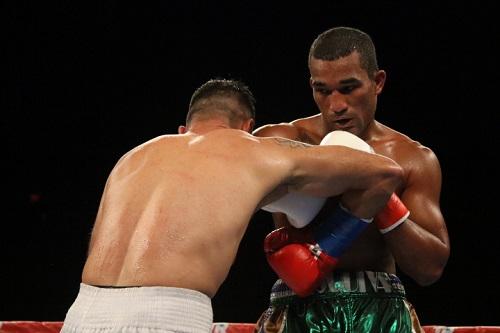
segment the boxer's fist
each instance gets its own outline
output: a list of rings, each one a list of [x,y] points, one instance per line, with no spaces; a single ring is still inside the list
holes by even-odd
[[[323,206],[326,200],[326,198],[315,197],[296,192],[291,192],[279,199],[261,208],[264,210],[273,213],[279,212],[285,214],[290,224],[297,228],[303,228],[311,222],[319,212]],[[364,141],[358,137],[346,131],[337,130],[329,133],[324,137],[320,143],[320,145],[340,145],[367,152],[373,152],[373,148]]]
[[[339,258],[370,222],[356,217],[343,208],[339,206],[328,219],[327,219],[312,232],[286,227],[275,230],[268,235],[263,243],[268,263],[282,280],[297,294],[303,297],[309,295],[319,286],[321,282],[335,267]]]
[[[290,289],[291,289],[298,295],[302,297],[308,296],[316,290],[323,280],[326,274],[330,273],[337,264],[337,260],[320,252],[316,252],[313,245],[305,243],[300,244],[296,243],[291,243],[273,252],[266,253],[266,257],[269,264],[276,273]]]
[[[302,228],[311,222],[321,209],[327,198],[315,197],[297,192],[291,192],[277,200],[261,208],[263,210],[273,213],[279,212],[285,214],[290,224],[297,228]]]

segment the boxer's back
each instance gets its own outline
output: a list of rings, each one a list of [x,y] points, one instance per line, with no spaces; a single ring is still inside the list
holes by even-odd
[[[242,131],[228,130],[216,130],[203,135],[185,135],[163,136],[141,145],[124,156],[116,165],[109,178],[104,191],[91,240],[88,259],[83,272],[83,282],[88,284],[118,286],[155,285],[189,288],[201,291],[212,296],[227,275],[248,222],[262,197],[280,182],[279,173],[266,173],[262,164],[249,147],[255,144],[255,140]]]

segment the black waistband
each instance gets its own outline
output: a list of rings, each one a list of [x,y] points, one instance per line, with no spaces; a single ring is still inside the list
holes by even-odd
[[[336,295],[344,293],[369,294],[394,294],[404,296],[405,294],[404,286],[396,275],[383,272],[362,271],[358,272],[335,272],[328,278],[326,278],[322,284],[312,296],[332,295]],[[279,278],[271,289],[271,301],[275,301],[280,299],[298,296]]]
[[[142,286],[119,286],[101,285],[96,285],[88,284],[91,286],[99,288],[110,289],[116,289],[133,288],[138,288]]]

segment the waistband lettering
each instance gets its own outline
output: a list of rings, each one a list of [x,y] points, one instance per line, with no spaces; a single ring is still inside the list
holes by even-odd
[[[317,294],[329,294],[327,293],[338,294],[353,292],[358,293],[397,293],[404,296],[404,288],[397,276],[383,272],[361,271],[356,272],[335,272],[328,278],[324,279],[321,285],[316,291]],[[296,294],[285,285],[282,280],[278,280],[272,288],[271,297],[271,301],[280,299],[286,297],[294,296]]]
[[[385,276],[381,276],[378,272],[373,272],[367,271],[363,273],[365,273],[367,277],[375,292],[378,292],[382,290],[385,292],[391,292],[392,288],[392,287],[388,282]]]
[[[325,279],[322,284],[318,287],[317,292],[321,293],[326,291],[335,292],[359,292],[363,293],[367,292],[368,284],[371,288],[370,289],[375,292],[383,292],[390,293],[394,289],[387,277],[387,274],[378,272],[365,271],[365,272],[360,271],[350,274],[342,274],[338,276],[333,275],[332,278]]]

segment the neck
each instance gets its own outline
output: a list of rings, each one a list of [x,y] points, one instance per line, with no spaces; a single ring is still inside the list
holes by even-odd
[[[204,121],[200,121],[192,123],[189,127],[188,132],[188,133],[203,134],[214,130],[221,129],[227,129],[231,128],[227,123],[227,122],[219,120],[208,120]]]

